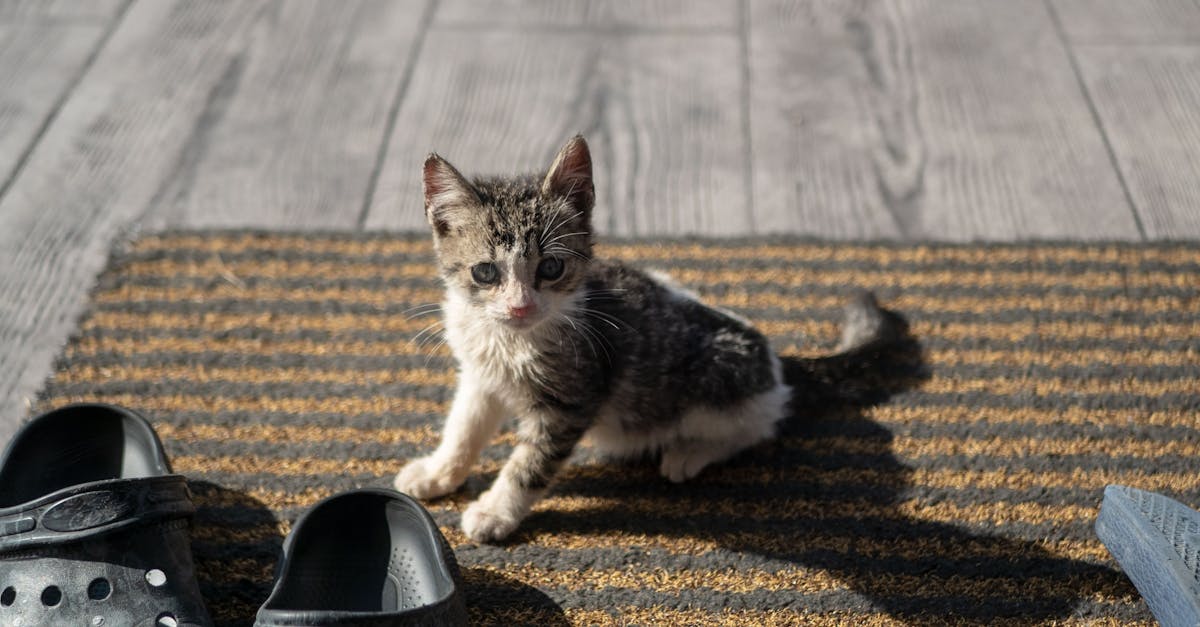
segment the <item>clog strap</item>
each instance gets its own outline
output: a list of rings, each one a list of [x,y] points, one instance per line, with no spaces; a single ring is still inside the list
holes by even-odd
[[[183,475],[163,475],[143,478],[108,480],[73,486],[16,506],[0,509],[0,555],[81,540],[133,526],[192,516],[196,510]]]

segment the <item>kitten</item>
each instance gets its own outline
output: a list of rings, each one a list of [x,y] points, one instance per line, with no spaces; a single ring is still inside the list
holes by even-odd
[[[462,515],[462,528],[471,539],[482,542],[501,540],[514,531],[584,435],[599,450],[621,456],[659,454],[661,474],[674,483],[690,479],[706,467],[771,438],[787,413],[792,394],[766,338],[741,317],[706,305],[664,275],[642,272],[614,261],[594,259],[591,220],[594,198],[591,157],[585,140],[577,135],[561,149],[545,177],[466,179],[439,155],[428,156],[423,173],[426,212],[446,293],[443,307],[446,339],[460,365],[457,390],[437,450],[406,465],[395,478],[395,488],[420,498],[440,497],[459,488],[504,418],[515,415],[519,420],[518,443],[494,483]],[[869,296],[850,309],[841,348],[864,344],[880,333],[882,315]]]

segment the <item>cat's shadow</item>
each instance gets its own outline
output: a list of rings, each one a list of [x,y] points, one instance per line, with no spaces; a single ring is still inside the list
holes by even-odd
[[[1023,622],[1048,621],[1072,616],[1080,600],[1094,597],[1098,581],[1111,588],[1129,587],[1116,570],[1054,555],[1036,543],[967,529],[954,524],[920,519],[906,511],[914,492],[913,470],[894,456],[892,431],[869,417],[866,410],[928,378],[928,370],[919,343],[907,335],[902,342],[872,353],[859,375],[854,400],[832,400],[818,390],[808,399],[801,393],[794,416],[787,421],[777,442],[745,453],[723,466],[708,469],[693,482],[671,486],[647,465],[626,467],[605,482],[569,469],[555,490],[560,494],[600,497],[598,506],[571,511],[541,510],[525,522],[522,534],[585,533],[623,533],[674,538],[702,553],[705,546],[717,546],[751,558],[739,562],[739,569],[758,560],[767,571],[788,564],[835,579],[832,594],[812,596],[813,605],[879,612],[913,623],[989,623],[1006,616]],[[814,390],[801,360],[786,360],[785,376],[797,390]],[[1044,593],[1046,580],[1077,582],[1072,595]],[[625,505],[621,503],[662,503],[662,511]]]

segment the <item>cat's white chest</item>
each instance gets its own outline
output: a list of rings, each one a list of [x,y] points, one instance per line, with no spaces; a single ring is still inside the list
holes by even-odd
[[[460,384],[479,385],[498,395],[515,402],[522,396],[526,396],[531,384],[542,376],[538,348],[530,338],[483,321],[473,320],[462,315],[470,312],[452,312],[448,310],[446,329],[447,341],[466,376]]]

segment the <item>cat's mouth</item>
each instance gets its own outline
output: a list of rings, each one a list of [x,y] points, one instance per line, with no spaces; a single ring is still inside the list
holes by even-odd
[[[544,316],[536,315],[535,316],[517,317],[508,317],[500,318],[500,322],[509,328],[526,331],[535,328],[544,320]]]

